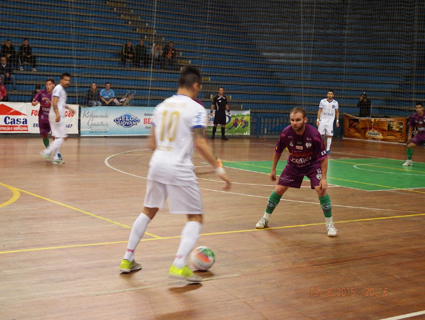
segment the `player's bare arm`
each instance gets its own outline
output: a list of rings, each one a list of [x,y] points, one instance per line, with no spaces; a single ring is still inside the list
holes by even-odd
[[[322,113],[322,109],[319,108],[318,112],[317,117],[316,125],[319,126],[320,120],[319,122],[321,114]]]
[[[192,130],[194,138],[194,143],[196,148],[203,158],[213,167],[217,174],[225,183],[223,190],[230,190],[231,182],[224,169],[220,167],[207,142],[205,138],[205,128],[196,128]]]
[[[59,99],[60,98],[55,96],[54,98],[53,96],[53,102],[52,106],[55,113],[56,117],[55,121],[58,122],[60,121],[60,116],[57,104],[58,104]]]
[[[337,108],[335,113],[336,115],[336,127],[339,127],[339,111]]]
[[[324,191],[327,190],[328,186],[327,181],[327,177],[328,161],[328,157],[324,158],[326,159],[321,160],[321,167],[322,175],[319,186],[320,190]]]
[[[270,177],[271,181],[276,181],[276,167],[281,157],[281,154],[274,152],[273,158],[273,162],[270,174]]]
[[[413,128],[409,126],[408,131],[407,138],[407,142],[409,145],[410,141],[411,143],[412,137]]]
[[[35,100],[34,100],[31,102],[32,106],[35,106],[39,104],[39,102]]]
[[[149,137],[148,146],[150,150],[154,151],[156,148],[155,130],[154,126],[152,126],[151,131],[151,135]]]
[[[73,114],[77,111],[67,105],[64,107],[67,109]]]

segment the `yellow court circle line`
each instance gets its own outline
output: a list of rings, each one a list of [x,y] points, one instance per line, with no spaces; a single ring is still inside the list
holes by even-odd
[[[38,198],[54,203],[70,209],[79,212],[83,213],[92,217],[118,225],[124,227],[128,229],[131,229],[132,227],[125,225],[107,218],[102,217],[80,209],[64,204],[54,200],[50,199],[44,197],[24,190],[13,187],[0,183],[0,184],[5,186],[9,188],[10,189],[15,189],[19,192],[25,193]],[[161,238],[161,237],[148,233],[144,233],[147,235],[151,236],[155,238]]]
[[[312,223],[308,224],[294,225],[275,227],[271,227],[264,229],[253,229],[239,230],[216,232],[200,234],[200,236],[206,236],[221,235],[242,233],[253,232],[259,232],[269,230],[273,230],[295,228],[315,226],[321,225],[325,225],[325,221],[320,223]],[[110,242],[87,244],[75,245],[63,246],[51,247],[39,248],[27,249],[4,251],[0,251],[0,254],[16,253],[38,251],[72,248],[85,247],[105,245],[126,243],[129,241],[118,241],[114,242]],[[369,221],[387,220],[392,219],[409,218],[416,217],[425,216],[425,213],[420,213],[418,214],[401,215],[395,216],[381,217],[358,219],[352,220],[338,221],[334,221],[334,224],[351,223]],[[167,237],[160,237],[147,239],[143,239],[139,242],[162,240],[166,240],[175,239],[181,238],[181,236],[171,236]]]
[[[3,207],[7,206],[13,203],[19,199],[20,198],[20,194],[19,189],[15,188],[11,186],[9,186],[0,182],[0,185],[5,187],[12,191],[12,198],[5,202],[1,204],[0,203],[0,208]]]

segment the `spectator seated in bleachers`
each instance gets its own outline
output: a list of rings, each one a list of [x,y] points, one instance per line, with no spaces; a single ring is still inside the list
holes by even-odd
[[[96,85],[96,83],[92,83],[89,89],[88,90],[86,97],[86,105],[91,106],[101,106],[102,104],[99,91]]]
[[[119,101],[115,98],[115,94],[113,90],[110,88],[111,86],[109,82],[108,81],[105,85],[105,89],[102,89],[100,93],[100,100],[102,101],[102,105],[107,106],[117,106],[121,105]]]
[[[130,40],[124,45],[122,46],[121,53],[121,63],[123,67],[126,67],[126,62],[127,60],[131,61],[132,65],[135,66],[135,51]]]
[[[1,49],[0,56],[2,57],[6,57],[12,68],[17,69],[18,69],[17,56],[15,49],[12,43],[11,44],[11,40],[7,39],[5,44],[3,44]]]
[[[177,53],[175,48],[174,47],[174,43],[171,41],[166,45],[163,50],[164,61],[164,65],[165,69],[169,69],[167,68],[171,67],[171,70],[177,70]]]
[[[140,40],[138,45],[136,46],[135,53],[135,59],[134,63],[136,67],[140,67],[141,63],[144,68],[148,68],[150,58],[147,52],[147,49],[145,45],[144,44],[144,40]]]
[[[33,55],[31,46],[30,46],[27,38],[23,39],[23,43],[20,47],[19,52],[19,60],[20,70],[22,71],[24,70],[23,66],[26,62],[33,66],[32,67],[32,71],[37,71],[36,66],[36,56]]]
[[[160,69],[163,69],[164,67],[163,54],[162,45],[159,43],[155,44],[152,49],[153,64],[153,68],[156,69],[158,65]]]
[[[1,83],[5,84],[11,81],[14,91],[17,91],[15,79],[15,77],[12,72],[13,72],[12,66],[7,62],[7,59],[4,55],[0,60],[0,73]]]
[[[1,81],[0,83],[0,101],[5,102],[9,101],[9,97],[7,96],[7,92],[5,87],[3,83]]]

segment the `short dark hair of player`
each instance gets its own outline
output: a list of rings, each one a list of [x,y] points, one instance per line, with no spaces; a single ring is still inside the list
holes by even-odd
[[[23,41],[28,41],[28,38],[24,38]]]
[[[330,92],[334,93],[335,92],[331,89],[329,89],[328,92]]]
[[[70,77],[72,76],[68,73],[66,72],[62,74],[60,79],[62,80],[63,79],[66,77],[72,78]]]
[[[198,83],[200,86],[202,83],[201,74],[199,69],[196,67],[191,66],[187,66],[182,69],[178,82],[178,86],[181,87],[188,89],[192,88],[193,84]]]
[[[306,116],[306,112],[304,108],[300,107],[295,107],[290,111],[290,115],[293,114],[297,113],[301,113],[303,118],[307,117]]]
[[[222,86],[220,86],[219,85],[218,90],[223,89],[224,91],[224,87]]]
[[[55,82],[52,78],[48,78],[46,81],[46,83],[49,82],[53,82],[51,83],[55,84]]]
[[[417,101],[416,104],[417,105],[423,106],[423,102],[421,101]]]
[[[110,84],[111,83],[107,82],[106,81],[105,86],[109,84],[110,86]]]

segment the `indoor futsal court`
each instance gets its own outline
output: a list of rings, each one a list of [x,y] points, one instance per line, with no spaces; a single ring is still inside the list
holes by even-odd
[[[268,229],[256,230],[255,225],[264,212],[267,200],[275,185],[268,177],[276,139],[235,138],[228,141],[209,142],[223,163],[233,183],[230,192],[220,190],[223,184],[198,155],[194,159],[204,202],[205,220],[198,244],[210,247],[216,254],[216,263],[209,271],[198,274],[204,278],[204,283],[190,285],[185,282],[168,278],[168,270],[173,260],[186,217],[169,214],[167,210],[161,210],[149,226],[146,235],[137,248],[135,257],[144,270],[120,275],[119,265],[124,253],[132,224],[142,209],[150,152],[145,138],[70,138],[61,149],[66,165],[54,165],[41,159],[39,153],[43,148],[41,139],[7,136],[0,140],[1,155],[0,202],[0,319],[300,319],[423,319],[425,315],[423,291],[425,284],[424,226],[425,152],[421,146],[415,149],[412,167],[402,167],[405,157],[405,145],[334,139],[329,164],[328,181],[334,221],[339,236],[332,238],[327,236],[324,218],[316,194],[305,180],[301,189],[289,189],[272,215]],[[288,153],[284,151],[278,170],[283,169]]]

